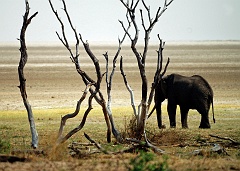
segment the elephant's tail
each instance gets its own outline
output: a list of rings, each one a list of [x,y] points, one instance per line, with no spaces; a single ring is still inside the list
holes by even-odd
[[[212,109],[213,119],[214,124],[215,122],[214,111],[213,98],[212,96],[211,98]]]

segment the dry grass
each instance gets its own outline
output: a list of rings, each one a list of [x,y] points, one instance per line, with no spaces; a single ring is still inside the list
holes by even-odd
[[[96,165],[96,170],[101,170],[101,168],[109,168],[111,165],[111,170],[126,170],[126,165],[128,165],[131,158],[133,158],[138,154],[132,153],[112,155],[99,154],[85,155],[84,157],[76,159],[70,157],[68,148],[68,144],[74,141],[79,142],[89,142],[83,137],[83,132],[87,132],[91,137],[101,143],[103,147],[111,151],[116,151],[127,147],[129,145],[118,145],[114,143],[106,144],[106,127],[103,121],[103,116],[99,114],[100,109],[96,109],[89,117],[86,125],[83,130],[79,132],[71,138],[64,144],[58,147],[54,147],[57,131],[59,127],[60,115],[66,113],[74,109],[51,109],[49,110],[36,110],[35,115],[40,141],[39,146],[39,150],[43,150],[44,154],[38,155],[30,154],[26,151],[30,149],[30,136],[25,111],[18,112],[10,111],[1,111],[0,114],[1,125],[0,130],[2,138],[11,142],[11,151],[18,155],[32,159],[30,163],[20,164],[23,170],[30,166],[38,168],[45,167],[52,167],[53,170],[61,170],[61,168],[68,170],[72,168],[90,170]],[[158,130],[155,116],[151,117],[147,125],[148,136],[151,142],[167,152],[169,158],[168,163],[170,168],[177,170],[185,170],[189,169],[195,170],[199,169],[220,170],[228,170],[231,168],[240,168],[239,161],[240,150],[231,146],[229,141],[220,140],[210,137],[209,134],[218,135],[224,137],[228,136],[240,142],[240,132],[236,115],[240,110],[237,108],[232,108],[227,105],[215,105],[219,114],[216,118],[218,119],[216,124],[212,124],[212,129],[204,130],[198,129],[199,119],[190,115],[196,115],[195,111],[189,114],[191,119],[190,123],[190,129],[180,129],[182,128]],[[116,107],[114,116],[118,123],[118,128],[124,132],[128,126],[130,116],[121,116],[123,111],[131,112],[131,108],[122,110]],[[222,144],[230,156],[219,154],[211,154],[207,152],[212,146],[203,144],[208,142],[209,144],[218,143]],[[79,122],[80,116],[67,122],[65,133],[76,126]],[[192,151],[203,148],[206,152],[198,156],[192,155]],[[159,155],[154,159],[157,163],[163,161],[162,155]],[[19,166],[18,162],[8,167],[12,169]],[[0,168],[5,167],[5,164],[0,163]],[[165,113],[162,118],[168,118]],[[166,126],[169,122],[165,119]],[[22,153],[16,153],[16,151],[22,151]]]
[[[26,67],[27,88],[29,100],[32,106],[40,141],[39,149],[45,152],[39,155],[29,154],[30,145],[31,141],[26,111],[24,109],[17,85],[18,85],[17,68],[19,52],[17,47],[0,47],[1,52],[0,61],[0,80],[0,95],[0,138],[10,143],[11,147],[10,151],[29,158],[31,162],[19,163],[0,163],[0,170],[28,170],[32,168],[38,170],[125,170],[131,158],[134,158],[137,154],[128,153],[113,155],[98,154],[88,155],[80,159],[72,158],[68,153],[67,145],[73,141],[82,142],[88,142],[82,134],[86,131],[93,139],[99,142],[110,151],[114,151],[127,147],[124,145],[112,144],[106,144],[106,127],[103,115],[100,108],[95,103],[94,108],[88,118],[85,127],[78,133],[72,137],[64,144],[58,147],[54,146],[61,116],[73,112],[76,103],[84,87],[74,69],[73,65],[68,58],[65,49],[57,47],[44,47],[29,47],[29,61]],[[168,117],[166,113],[166,102],[163,106],[163,122],[168,128],[160,131],[157,127],[156,116],[152,115],[147,124],[147,131],[149,139],[160,148],[166,151],[169,158],[168,163],[170,168],[174,170],[223,170],[240,169],[240,149],[232,146],[229,141],[221,140],[210,137],[209,133],[224,137],[230,137],[240,142],[240,131],[239,127],[240,117],[240,90],[240,63],[239,59],[240,49],[240,44],[234,42],[233,44],[173,45],[167,46],[163,54],[172,58],[168,69],[168,73],[174,72],[186,75],[200,74],[206,78],[212,86],[215,94],[214,99],[216,124],[211,123],[212,128],[205,130],[198,129],[200,121],[200,115],[195,111],[189,111],[189,129],[180,129],[180,116],[177,114],[177,129],[169,129]],[[133,113],[130,106],[129,96],[122,81],[120,73],[116,71],[112,93],[113,115],[118,128],[126,136],[131,136],[129,129],[129,121]],[[128,56],[130,53],[128,49],[123,50],[125,69],[129,81],[135,92],[136,104],[138,104],[141,96],[138,72],[135,66],[135,59]],[[204,145],[204,142],[209,144],[218,143],[222,145],[230,156],[208,153],[211,145]],[[148,59],[148,74],[154,74],[156,51],[157,47],[152,46]],[[64,134],[78,125],[86,107],[84,102],[83,107],[78,117],[68,120]],[[108,50],[110,55],[115,53],[115,47],[93,47],[102,62],[103,60],[102,53]],[[89,65],[89,61],[85,54],[81,52],[82,57],[81,64],[91,74],[95,74]],[[206,152],[198,156],[190,155],[195,149],[202,149]],[[159,162],[164,161],[161,154],[154,159]],[[103,84],[101,91],[106,90]]]

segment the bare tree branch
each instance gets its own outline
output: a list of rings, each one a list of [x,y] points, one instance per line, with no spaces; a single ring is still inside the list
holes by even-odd
[[[120,23],[124,31],[128,36],[130,40],[132,40],[131,36],[128,31],[125,27],[122,21],[119,20]],[[129,21],[128,23],[130,23]]]
[[[147,27],[145,22],[144,21],[143,10],[140,10],[141,23],[143,28],[145,32],[144,37],[144,47],[142,55],[136,48],[139,36],[139,32],[138,25],[136,21],[135,13],[137,6],[139,2],[134,3],[134,0],[131,1],[131,7],[128,0],[127,3],[124,3],[123,0],[120,0],[128,12],[128,14],[135,29],[134,38],[132,39],[130,34],[125,28],[122,22],[121,23],[124,30],[130,39],[131,41],[131,48],[137,60],[138,64],[139,72],[141,77],[142,85],[142,93],[141,102],[138,109],[137,120],[137,131],[139,135],[138,138],[141,139],[144,134],[145,126],[147,118],[147,114],[149,110],[150,105],[153,98],[154,92],[157,82],[155,82],[160,75],[161,77],[160,73],[162,69],[162,50],[163,49],[159,50],[158,57],[157,71],[156,72],[154,82],[151,89],[148,100],[147,99],[148,86],[147,81],[145,64],[147,56],[148,48],[149,44],[150,34],[153,28],[162,14],[164,13],[167,8],[167,7],[171,2],[167,3],[167,0],[165,0],[164,6],[162,10],[161,10],[160,6],[157,11],[154,19],[151,18],[150,7],[147,7],[147,6],[144,0],[141,0],[142,3],[144,7],[147,12],[147,16],[149,21],[149,25]],[[165,44],[160,40],[161,47]],[[164,74],[166,72],[167,66],[169,62],[168,62],[165,68]]]
[[[134,39],[131,40],[131,47],[132,51],[137,59],[138,65],[139,70],[142,81],[142,90],[141,111],[142,111],[140,115],[138,115],[137,123],[139,131],[139,137],[141,137],[143,132],[144,123],[146,115],[147,110],[146,108],[147,90],[147,80],[145,72],[145,62],[144,55],[146,55],[146,46],[143,48],[145,49],[142,57],[138,51],[137,50],[136,45],[138,41],[139,35],[139,31],[135,16],[135,10],[139,1],[137,1],[136,5],[133,5],[134,7],[135,8],[131,8],[128,6],[122,1],[121,1],[124,5],[128,11],[131,21],[133,24],[135,30]],[[145,36],[145,46],[147,41]],[[133,3],[133,1],[132,0],[132,5]]]
[[[126,87],[130,94],[131,103],[131,107],[132,106],[135,117],[137,117],[138,114],[137,113],[134,100],[134,95],[133,91],[128,83],[127,78],[126,80],[126,76],[123,69],[123,60],[121,56],[120,61],[120,68],[121,74],[123,77],[124,82]]]
[[[74,28],[67,10],[66,5],[64,0],[62,0],[62,1],[64,8],[65,13],[68,19],[69,25],[70,23],[71,28],[75,35],[76,41],[76,56],[74,56],[70,47],[68,41],[66,37],[64,25],[59,16],[57,12],[54,8],[51,2],[51,0],[49,0],[50,5],[54,13],[61,25],[62,30],[62,34],[64,38],[65,39],[61,39],[59,35],[57,34],[60,40],[70,53],[72,61],[75,63],[76,68],[77,72],[81,75],[82,79],[87,86],[90,83],[94,85],[95,86],[95,90],[94,91],[90,88],[89,92],[90,90],[91,96],[89,97],[94,97],[98,103],[100,103],[103,105],[102,99],[96,96],[100,88],[100,84],[102,79],[102,76],[100,71],[100,67],[97,59],[93,54],[90,49],[88,43],[83,42],[81,35],[79,34],[80,39],[82,42],[86,51],[92,60],[96,69],[97,75],[97,82],[93,81],[85,72],[80,69],[80,66],[78,62],[79,52],[78,54],[79,43],[79,39],[76,31]],[[110,137],[111,135],[110,126],[108,117],[105,116],[108,128],[108,142],[111,138]]]
[[[113,134],[117,140],[121,140],[121,135],[117,130],[114,125],[113,118],[111,112],[109,112],[107,106],[106,108],[106,103],[102,94],[100,90],[101,83],[103,75],[101,74],[101,70],[98,59],[97,58],[93,53],[91,50],[87,41],[85,42],[84,42],[80,33],[78,37],[78,35],[75,28],[74,28],[69,14],[67,10],[66,4],[64,0],[61,0],[63,4],[64,8],[62,9],[64,10],[71,28],[74,33],[76,40],[76,55],[74,56],[66,38],[64,25],[59,16],[58,15],[57,11],[55,11],[51,2],[51,0],[49,0],[52,10],[60,23],[61,24],[63,39],[57,34],[59,39],[68,50],[70,53],[72,62],[74,62],[76,67],[77,72],[81,75],[82,79],[86,86],[89,84],[94,85],[95,89],[89,88],[91,95],[88,100],[91,101],[93,97],[102,108],[104,116],[107,126],[107,141],[110,142],[111,140],[111,128],[113,133]],[[79,53],[78,48],[79,50],[79,40],[81,41],[84,47],[84,48],[88,55],[91,59],[94,65],[97,77],[97,80],[95,81],[90,77],[82,70],[81,69],[78,61]],[[74,133],[78,131],[82,126],[81,126],[83,122],[82,122],[79,127],[76,128],[72,133]],[[119,41],[119,45],[120,43],[121,45],[124,39]],[[71,133],[69,134],[65,136],[67,136],[71,135]],[[118,55],[119,51],[116,55],[117,57]],[[126,34],[125,33],[124,37],[125,38]],[[90,108],[90,104],[89,102],[89,106]]]
[[[74,56],[72,52],[67,39],[65,33],[65,29],[64,25],[57,12],[54,8],[52,3],[51,0],[49,0],[49,3],[53,12],[61,25],[62,35],[63,35],[63,39],[61,38],[57,32],[56,33],[58,37],[63,44],[67,49],[71,55],[72,58]]]
[[[148,17],[150,25],[152,22],[152,20],[150,12],[150,5],[148,8],[144,0],[142,0],[142,2],[144,6],[148,13]]]
[[[102,76],[100,67],[98,59],[95,56],[90,49],[89,44],[84,42],[81,36],[80,35],[80,40],[81,40],[85,49],[85,50],[89,56],[92,60],[93,64],[94,64],[97,76],[97,81],[95,87],[96,87],[94,93],[93,91],[94,97],[97,93],[100,95],[100,99],[101,99],[99,104],[103,107],[102,108],[104,115],[107,126],[107,141],[110,142],[111,142],[111,129],[114,135],[117,140],[121,141],[121,136],[120,134],[115,127],[112,116],[109,112],[108,114],[108,110],[106,106],[106,103],[103,97],[101,92],[100,91],[100,85],[102,80]],[[112,130],[111,128],[112,126]]]
[[[108,151],[103,148],[102,147],[102,146],[92,139],[90,137],[88,134],[84,133],[84,136],[92,143],[102,152],[105,154],[110,154]]]
[[[121,50],[121,46],[125,39],[128,31],[132,23],[128,22],[128,26],[125,33],[124,34],[121,40],[119,37],[118,42],[119,42],[117,51],[113,59],[112,66],[112,70],[109,77],[109,60],[107,51],[105,54],[102,55],[105,57],[106,63],[106,77],[107,93],[108,101],[106,107],[106,111],[104,110],[103,109],[104,113],[107,112],[111,123],[112,129],[112,131],[114,135],[119,142],[121,142],[123,141],[121,135],[117,130],[115,127],[114,121],[112,116],[111,105],[111,97],[112,83],[113,77],[115,72],[117,59],[119,55]],[[104,109],[105,109],[104,105],[103,108]]]
[[[143,141],[133,138],[127,138],[126,140],[131,142],[136,143],[142,146],[143,147],[150,148],[155,152],[161,154],[165,154],[165,151],[164,151],[153,145],[148,141],[145,132],[144,135],[145,141]]]
[[[68,13],[65,1],[64,0],[61,2],[63,2],[65,14],[66,14],[67,18],[72,30],[73,30],[75,37],[76,41],[75,50],[76,48],[76,53],[74,59],[75,62],[78,63],[78,58],[79,54],[78,49],[79,51],[79,42],[78,35],[75,28],[74,28],[70,17]]]
[[[134,103],[134,99],[133,92],[127,81],[126,76],[123,70],[122,57],[120,63],[120,68],[123,79],[127,88],[130,93],[131,98],[131,102],[134,112],[134,113],[137,118],[137,131],[138,133],[137,138],[140,140],[143,136],[148,147],[153,147],[147,139],[145,131],[146,121],[148,117],[149,107],[151,103],[154,93],[154,89],[160,77],[164,75],[166,71],[169,61],[169,59],[167,63],[161,76],[162,64],[162,44],[164,47],[164,43],[160,40],[161,45],[158,52],[158,59],[157,70],[155,74],[154,80],[151,91],[148,99],[148,87],[145,64],[147,56],[148,48],[149,44],[150,34],[154,26],[158,21],[159,18],[171,3],[173,1],[168,2],[165,0],[163,9],[159,8],[154,19],[151,18],[150,7],[147,7],[144,0],[141,0],[147,13],[149,23],[148,27],[144,20],[144,14],[142,10],[140,10],[141,20],[142,25],[145,31],[144,42],[144,46],[143,53],[140,53],[136,47],[138,42],[139,36],[139,32],[138,25],[135,14],[137,8],[140,0],[134,1],[135,0],[125,2],[122,0],[119,1],[123,4],[127,11],[126,17],[128,22],[128,27],[125,27],[122,21],[119,21],[124,31],[124,35],[121,41],[119,38],[119,44],[118,49],[113,59],[113,64],[111,72],[109,76],[109,57],[107,52],[103,54],[106,60],[106,73],[102,74],[98,59],[91,50],[89,45],[87,41],[83,41],[81,34],[77,35],[76,31],[72,23],[64,0],[62,0],[64,8],[62,9],[64,10],[71,28],[75,35],[77,41],[76,46],[76,55],[74,56],[70,47],[67,40],[65,33],[64,26],[56,11],[54,9],[51,0],[49,0],[51,6],[54,13],[59,21],[61,25],[63,39],[57,34],[59,39],[68,50],[70,52],[72,61],[75,63],[76,68],[78,72],[81,76],[83,81],[86,85],[90,84],[95,86],[93,87],[96,89],[90,88],[89,89],[90,94],[88,108],[84,115],[83,119],[79,126],[66,135],[63,139],[67,138],[71,136],[78,131],[84,126],[86,118],[91,109],[91,103],[93,98],[101,105],[106,123],[107,127],[107,139],[109,143],[111,140],[111,130],[117,141],[121,140],[121,136],[115,127],[112,115],[111,106],[111,97],[112,79],[115,71],[117,59],[121,50],[121,46],[126,36],[128,36],[131,41],[131,48],[137,60],[139,71],[141,77],[142,85],[142,91],[141,102],[137,111]],[[91,59],[94,65],[97,77],[97,80],[95,81],[90,77],[83,71],[82,71],[78,62],[78,58],[79,40],[81,41],[84,48],[86,52]],[[108,99],[107,104],[100,90],[102,79],[105,74],[106,78],[107,90]],[[129,32],[129,28],[132,23],[134,32],[133,37]]]
[[[236,141],[231,138],[227,137],[221,137],[216,135],[210,134],[209,135],[209,136],[220,139],[224,140],[228,140],[232,142],[233,144],[240,145],[240,142]]]
[[[158,55],[156,72],[155,73],[154,78],[151,89],[149,96],[148,103],[148,109],[149,109],[153,98],[155,89],[157,85],[161,79],[164,75],[167,69],[168,65],[170,62],[170,58],[168,58],[168,59],[163,72],[162,71],[162,67],[163,57],[163,53],[162,55],[164,48],[165,42],[163,42],[158,33],[159,45],[159,47],[157,53]],[[155,109],[155,105],[149,114],[148,115],[148,119],[151,116]],[[160,73],[162,72],[162,74]]]
[[[26,79],[24,75],[24,68],[27,62],[28,58],[27,49],[25,39],[25,33],[28,26],[31,22],[31,20],[39,13],[37,12],[33,14],[33,15],[28,18],[30,7],[29,9],[29,4],[27,0],[25,1],[26,7],[26,11],[24,16],[23,17],[23,22],[20,34],[20,40],[19,38],[20,44],[20,51],[21,55],[18,68],[18,72],[20,85],[18,86],[20,89],[21,94],[23,101],[24,104],[28,114],[28,118],[30,126],[30,130],[32,135],[32,141],[31,145],[33,148],[37,148],[38,146],[38,135],[35,125],[33,114],[30,103],[28,102],[26,88]]]
[[[169,56],[166,64],[164,70],[161,75],[163,76],[166,72],[168,66],[170,62],[170,59]]]
[[[92,101],[92,97],[89,101],[89,106],[85,113],[81,123],[78,127],[69,132],[65,137],[62,137],[63,129],[67,120],[76,116],[77,116],[80,110],[81,103],[83,102],[86,97],[87,94],[91,86],[91,84],[87,85],[81,97],[77,103],[76,108],[74,112],[70,114],[68,114],[61,118],[61,121],[59,130],[57,143],[59,144],[64,142],[74,134],[80,130],[81,130],[85,123],[87,116],[92,108],[91,101]]]

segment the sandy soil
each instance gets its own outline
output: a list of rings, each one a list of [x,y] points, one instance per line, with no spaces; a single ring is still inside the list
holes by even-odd
[[[189,76],[195,74],[199,74],[206,78],[212,87],[214,92],[214,103],[240,104],[240,93],[239,89],[240,85],[240,42],[219,42],[215,43],[203,42],[202,43],[184,44],[179,43],[166,45],[164,52],[164,63],[169,56],[171,61],[166,74],[177,73]],[[40,46],[30,46],[28,49],[29,57],[28,62],[25,68],[25,76],[27,80],[27,91],[29,101],[33,109],[44,108],[74,107],[77,100],[81,97],[82,91],[85,87],[80,77],[75,70],[74,65],[69,58],[68,52],[62,47],[52,46],[48,47]],[[17,70],[20,54],[16,46],[2,46],[0,48],[0,110],[15,110],[24,109],[18,86],[19,84]],[[124,67],[130,86],[134,89],[136,103],[139,103],[141,92],[141,86],[139,73],[136,64],[136,60],[133,56],[129,48],[124,46],[121,54],[124,58]],[[116,70],[113,81],[112,98],[112,106],[130,106],[129,95],[123,83],[122,77],[119,71],[119,61],[118,61]],[[116,51],[116,47],[112,46],[93,46],[92,49],[100,61],[103,74],[105,71],[105,61],[102,54],[108,51],[110,62]],[[153,79],[153,75],[156,67],[156,54],[157,46],[151,46],[147,60],[147,70],[149,85],[149,89]],[[82,67],[87,73],[95,78],[95,70],[88,56],[81,50],[80,62]],[[104,78],[101,90],[106,96],[105,80]]]

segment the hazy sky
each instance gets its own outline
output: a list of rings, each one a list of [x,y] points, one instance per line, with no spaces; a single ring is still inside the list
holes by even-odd
[[[174,1],[163,15],[151,34],[151,40],[157,40],[157,36],[158,32],[165,41],[199,40],[240,40],[240,0],[174,0]],[[117,38],[123,34],[122,28],[118,21],[118,20],[122,20],[126,22],[125,17],[126,12],[119,0],[66,0],[69,12],[72,18],[74,24],[78,32],[80,32],[85,40],[94,41],[117,41]],[[59,41],[54,31],[60,31],[60,26],[50,8],[48,0],[29,0],[31,10],[30,11],[30,15],[37,11],[40,13],[33,19],[27,31],[27,41],[32,42],[38,42],[51,41],[55,42]],[[18,42],[19,35],[22,22],[22,17],[25,11],[25,0],[7,0],[0,3],[0,21],[1,25],[0,30],[0,42]],[[152,17],[155,14],[157,6],[162,6],[164,0],[145,0],[151,7]],[[60,14],[63,20],[65,16],[61,8],[60,0],[52,0]],[[70,40],[74,40],[72,36],[69,36]],[[139,16],[139,10],[135,13]],[[66,32],[70,34],[72,32]]]

